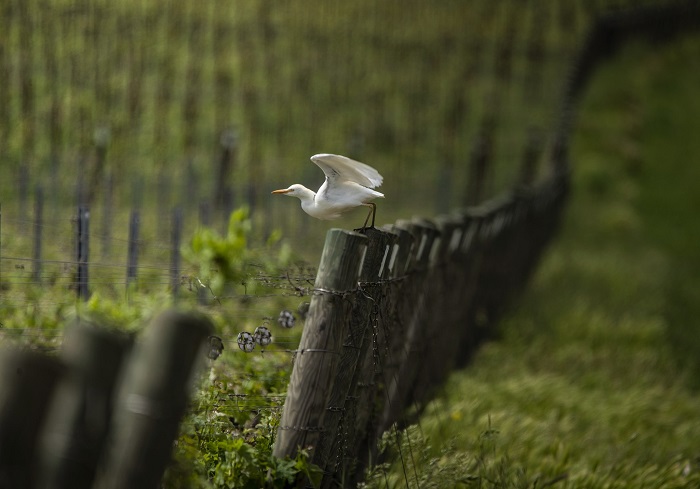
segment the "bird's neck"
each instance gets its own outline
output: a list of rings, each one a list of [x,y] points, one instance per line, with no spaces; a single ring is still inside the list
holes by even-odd
[[[302,185],[296,196],[304,203],[313,203],[317,193],[303,186]]]

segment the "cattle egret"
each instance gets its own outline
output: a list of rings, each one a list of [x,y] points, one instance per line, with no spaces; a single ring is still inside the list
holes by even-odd
[[[294,184],[286,189],[274,190],[272,194],[282,194],[300,198],[302,209],[311,216],[323,220],[330,220],[338,218],[347,211],[360,206],[365,206],[371,208],[363,225],[365,229],[371,215],[371,227],[374,227],[376,204],[369,202],[376,198],[384,198],[383,194],[372,189],[381,185],[384,178],[373,168],[365,164],[340,155],[328,154],[318,154],[311,157],[311,161],[322,169],[326,177],[325,181],[317,193],[300,184]]]

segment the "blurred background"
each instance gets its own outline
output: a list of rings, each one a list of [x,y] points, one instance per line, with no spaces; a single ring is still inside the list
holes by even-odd
[[[249,205],[258,234],[264,237],[276,228],[305,244],[322,234],[328,223],[315,223],[301,212],[297,202],[270,197],[270,191],[297,182],[318,189],[324,175],[308,159],[318,152],[340,153],[374,166],[386,177],[378,214],[380,223],[417,214],[428,216],[492,196],[513,184],[525,152],[536,162],[546,150],[564,76],[590,19],[600,10],[596,2],[544,1],[388,1],[382,2],[219,0],[129,0],[118,2],[98,1],[4,1],[0,30],[0,157],[3,166],[0,193],[5,217],[27,218],[35,189],[43,189],[52,220],[70,218],[79,202],[90,206],[94,223],[106,219],[115,230],[126,230],[127,209],[143,208],[144,232],[166,236],[172,207],[181,206],[189,229],[198,222],[220,225],[234,206]],[[337,225],[358,227],[361,212]],[[470,161],[482,159],[484,169],[470,169]]]

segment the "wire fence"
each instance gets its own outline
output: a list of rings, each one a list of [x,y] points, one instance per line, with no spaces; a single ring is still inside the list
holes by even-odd
[[[167,4],[138,0],[118,4],[95,1],[79,4],[10,1],[1,8],[0,23],[0,107],[0,142],[3,173],[0,182],[0,296],[4,312],[21,310],[22,325],[0,323],[0,337],[59,354],[65,349],[63,322],[101,304],[94,297],[119,299],[129,322],[128,303],[176,301],[215,316],[217,334],[201,334],[214,377],[220,355],[275,357],[279,368],[292,369],[289,392],[244,392],[241,386],[276,374],[242,369],[227,377],[228,387],[216,392],[213,405],[226,420],[212,426],[241,437],[261,413],[273,411],[281,416],[273,453],[293,456],[300,447],[313,447],[311,459],[323,469],[322,487],[338,487],[361,478],[383,432],[411,423],[451,369],[461,365],[524,285],[557,227],[568,189],[568,147],[576,101],[599,62],[627,38],[644,36],[656,42],[698,25],[698,6],[693,2],[478,2],[470,9],[457,2],[407,5],[399,1],[354,8],[337,1],[311,17],[303,1],[277,6],[254,0],[229,6],[220,1]],[[409,219],[362,233],[330,231],[318,269],[303,262],[275,270],[252,262],[247,273],[256,288],[233,282],[217,294],[180,255],[189,235],[207,225],[225,232],[231,209],[245,203],[252,209],[253,245],[259,246],[279,227],[312,256],[317,251],[309,241],[321,228],[262,195],[297,174],[313,179],[306,157],[321,146],[365,160],[396,177],[386,188],[397,208],[388,217],[438,215],[437,219]],[[110,473],[132,473],[122,469],[134,446],[115,456]],[[7,472],[27,486],[28,464]],[[337,262],[358,273],[329,274],[327,263]],[[39,368],[49,386],[59,363]],[[25,462],[35,455],[29,443],[22,450]],[[15,459],[0,451],[1,466]],[[303,334],[289,327],[305,322]],[[9,427],[13,418],[9,413],[0,422]]]

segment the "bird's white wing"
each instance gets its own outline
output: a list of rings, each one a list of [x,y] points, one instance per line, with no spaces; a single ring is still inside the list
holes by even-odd
[[[379,186],[383,183],[383,178],[378,171],[368,165],[351,159],[341,155],[329,154],[318,154],[311,157],[311,161],[317,165],[322,169],[329,181],[352,181],[369,188],[374,188]]]

